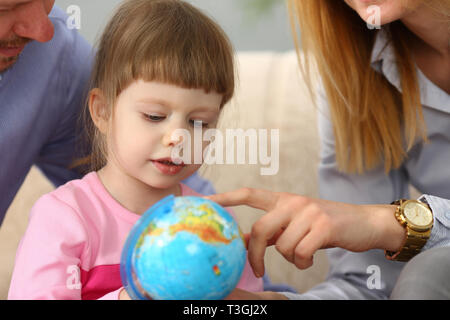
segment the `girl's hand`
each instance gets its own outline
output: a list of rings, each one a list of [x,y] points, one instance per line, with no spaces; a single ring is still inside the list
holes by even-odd
[[[131,299],[128,294],[126,290],[123,287],[119,294],[119,300],[131,300]]]
[[[266,247],[274,244],[284,258],[294,264],[300,269],[305,269],[313,265],[313,255],[319,249],[334,247],[339,247],[355,252],[359,252],[377,248],[395,251],[401,247],[405,237],[405,231],[394,217],[395,206],[387,205],[356,205],[310,198],[290,193],[274,192],[259,189],[244,188],[229,192],[208,196],[207,198],[224,206],[246,205],[266,211],[265,215],[253,224],[250,235],[244,236],[248,244],[248,258],[256,276],[260,277],[264,275],[264,255]]]

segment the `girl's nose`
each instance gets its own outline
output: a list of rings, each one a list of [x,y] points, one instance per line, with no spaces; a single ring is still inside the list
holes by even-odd
[[[190,134],[188,130],[181,128],[178,126],[169,130],[163,135],[163,139],[162,142],[164,146],[171,146],[173,147],[181,143],[187,139],[189,134]]]

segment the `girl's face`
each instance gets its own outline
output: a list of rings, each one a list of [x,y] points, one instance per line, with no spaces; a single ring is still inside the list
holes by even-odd
[[[203,129],[216,127],[223,95],[213,92],[207,93],[202,89],[187,89],[174,85],[139,80],[134,82],[123,91],[118,97],[114,112],[109,123],[107,166],[113,169],[122,171],[117,176],[125,175],[138,180],[149,186],[160,189],[172,187],[198,170],[201,164],[195,164],[193,159],[194,145],[194,121],[201,121]],[[183,139],[172,135],[178,128],[190,133],[192,158],[190,162],[179,165],[169,164],[170,161],[177,162],[172,156],[180,153],[173,152],[175,147],[180,145]],[[202,154],[206,144],[202,143]]]
[[[380,26],[406,17],[410,13],[417,9],[424,0],[344,0],[351,8],[355,10],[364,21],[371,23],[374,21],[374,15],[379,12],[380,18]]]

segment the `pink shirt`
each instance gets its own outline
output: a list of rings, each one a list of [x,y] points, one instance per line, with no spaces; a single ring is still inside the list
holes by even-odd
[[[27,229],[17,248],[14,270],[7,299],[117,299],[122,288],[120,273],[120,260],[122,248],[131,229],[141,216],[126,209],[117,202],[106,190],[95,172],[91,172],[82,179],[72,181],[41,197],[32,208]],[[247,260],[243,274],[237,287],[250,291],[263,291],[263,280],[255,277]],[[185,185],[181,184],[183,196],[191,195],[198,196],[200,195]]]

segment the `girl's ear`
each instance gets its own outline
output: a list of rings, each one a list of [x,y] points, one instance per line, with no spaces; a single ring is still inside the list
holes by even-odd
[[[109,112],[105,97],[102,91],[97,88],[95,88],[90,91],[89,98],[89,109],[91,117],[95,125],[102,134],[106,134],[108,126],[109,116]]]

